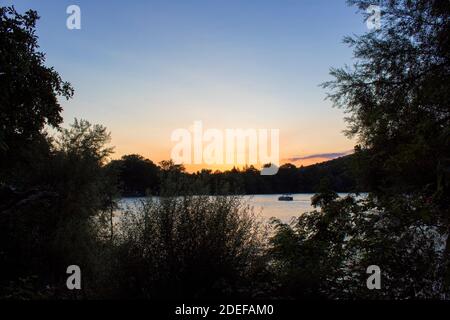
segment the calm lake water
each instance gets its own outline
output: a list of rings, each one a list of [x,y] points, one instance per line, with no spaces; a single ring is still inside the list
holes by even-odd
[[[311,203],[311,197],[315,194],[291,194],[295,200],[291,201],[278,201],[279,195],[269,194],[271,195],[255,195],[243,196],[244,200],[249,202],[247,203],[252,206],[256,212],[261,214],[261,216],[268,219],[274,217],[286,222],[290,222],[291,218],[299,216],[305,212],[313,210]],[[126,207],[131,208],[143,198],[123,198],[120,203],[120,206],[124,208]],[[341,196],[345,196],[347,194],[338,194]]]

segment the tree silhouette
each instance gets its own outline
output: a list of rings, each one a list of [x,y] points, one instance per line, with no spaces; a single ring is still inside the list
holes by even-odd
[[[44,66],[45,56],[39,49],[35,32],[36,22],[39,18],[37,12],[29,10],[24,14],[17,13],[14,7],[0,7],[0,136],[0,146],[4,151],[15,143],[32,139],[39,135],[45,124],[56,127],[62,122],[61,113],[62,109],[56,97],[62,96],[68,99],[73,96],[73,90],[69,83],[63,81],[55,69]]]

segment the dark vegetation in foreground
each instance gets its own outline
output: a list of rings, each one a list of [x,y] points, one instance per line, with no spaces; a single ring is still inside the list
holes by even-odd
[[[450,149],[450,39],[450,2],[434,0],[401,1],[379,1],[382,8],[383,27],[360,37],[346,39],[359,63],[351,68],[331,70],[335,80],[325,84],[334,103],[348,112],[349,134],[359,137],[359,145],[355,148],[356,176],[371,191],[365,200],[350,196],[339,198],[324,178],[312,203],[316,209],[287,224],[275,220],[269,225],[261,222],[239,197],[229,195],[215,197],[197,196],[212,193],[200,179],[191,180],[171,163],[165,163],[158,171],[160,201],[146,200],[134,215],[123,211],[121,219],[115,218],[116,200],[120,193],[117,171],[107,160],[112,151],[107,145],[110,136],[104,127],[77,120],[69,129],[61,129],[61,108],[56,97],[71,97],[74,90],[52,69],[44,66],[44,57],[38,50],[35,29],[37,14],[31,11],[22,15],[11,8],[0,7],[0,184],[0,297],[5,299],[174,298],[184,297],[197,298],[241,297],[354,299],[359,298],[397,299],[418,298],[449,299],[450,274],[449,203]],[[80,292],[66,289],[66,267],[73,264],[80,265],[84,287]],[[382,273],[382,290],[368,290],[366,268],[370,265],[378,265]],[[59,129],[59,134],[52,138],[44,131],[45,124]],[[352,0],[364,13],[370,1]]]

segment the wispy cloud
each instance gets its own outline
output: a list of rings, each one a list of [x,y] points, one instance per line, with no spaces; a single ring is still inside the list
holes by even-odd
[[[353,154],[353,150],[349,150],[349,151],[330,153],[325,153],[315,154],[304,156],[300,156],[288,158],[285,160],[292,162],[300,161],[303,160],[316,159],[318,158],[331,160],[334,159],[351,154],[352,152]]]

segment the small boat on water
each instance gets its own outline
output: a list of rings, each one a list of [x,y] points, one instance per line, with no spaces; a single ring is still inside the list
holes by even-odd
[[[281,196],[277,199],[280,201],[293,201],[293,197],[292,196],[288,194],[285,194]]]

